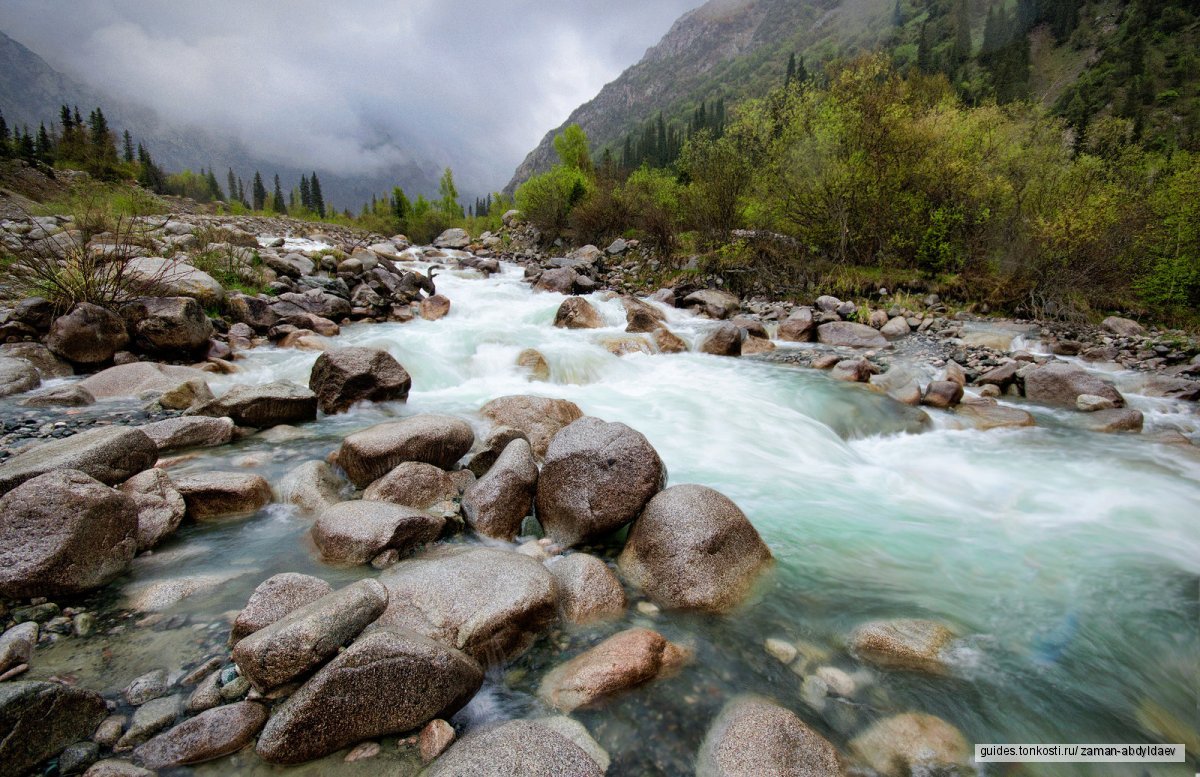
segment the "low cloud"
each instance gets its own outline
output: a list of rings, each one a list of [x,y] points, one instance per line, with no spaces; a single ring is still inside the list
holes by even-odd
[[[211,0],[205,4],[138,0],[6,0],[0,10],[0,28],[71,76],[102,91],[149,104],[170,121],[197,124],[239,139],[265,159],[363,176],[381,173],[413,160],[453,166],[464,189],[479,191],[499,188],[540,137],[635,61],[666,32],[672,21],[700,0],[611,0],[601,6],[581,0],[486,2],[467,0],[347,0],[333,4],[311,0]]]

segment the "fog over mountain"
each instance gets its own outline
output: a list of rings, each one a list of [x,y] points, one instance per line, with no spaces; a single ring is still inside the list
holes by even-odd
[[[288,168],[314,168],[383,182],[393,170],[453,166],[463,193],[499,189],[528,149],[576,107],[643,54],[695,0],[613,0],[601,11],[585,0],[527,0],[502,4],[465,0],[347,1],[333,5],[305,0],[248,4],[226,0],[198,4],[164,3],[153,0],[9,0],[0,6],[0,29],[44,58],[51,66],[102,94],[147,105],[172,124],[201,126],[245,146],[256,158]]]

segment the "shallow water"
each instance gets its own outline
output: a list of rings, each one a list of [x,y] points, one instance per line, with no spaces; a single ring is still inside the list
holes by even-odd
[[[487,280],[472,272],[439,274],[438,289],[454,302],[443,321],[345,327],[337,342],[386,348],[413,374],[409,401],[365,407],[304,427],[307,437],[279,444],[252,438],[180,463],[172,471],[249,468],[273,480],[303,460],[325,457],[347,432],[393,417],[425,412],[458,413],[486,432],[477,408],[500,395],[530,393],[571,399],[592,415],[629,424],[646,435],[668,465],[671,484],[700,482],[726,493],[747,513],[779,561],[748,606],[726,618],[630,612],[625,621],[582,632],[554,632],[506,672],[497,672],[457,722],[469,727],[498,718],[547,713],[532,696],[543,670],[601,637],[636,622],[696,648],[698,658],[683,673],[577,716],[613,757],[612,775],[687,774],[710,719],[729,697],[749,690],[765,694],[794,710],[842,747],[871,721],[902,710],[926,711],[955,723],[972,743],[1100,743],[1197,741],[1196,679],[1200,676],[1200,530],[1200,450],[1150,441],[1154,431],[1174,429],[1196,438],[1200,422],[1193,405],[1134,396],[1130,403],[1147,413],[1147,436],[1099,435],[1073,428],[1074,413],[1020,405],[1037,416],[1039,427],[984,432],[958,430],[946,415],[936,415],[923,433],[908,435],[907,409],[861,387],[838,383],[812,370],[697,354],[612,356],[601,342],[625,336],[621,303],[593,296],[611,329],[562,331],[551,326],[561,295],[530,293],[519,268]],[[212,654],[227,632],[227,619],[262,579],[280,571],[307,572],[339,584],[374,571],[323,566],[305,535],[310,522],[288,506],[274,505],[247,520],[186,528],[154,554],[138,560],[116,603],[128,604],[154,582],[201,574],[207,586],[163,610],[150,630],[125,623],[109,639],[69,640],[38,652],[31,675],[71,674],[85,686],[113,692],[150,668],[181,670]],[[951,676],[937,678],[867,671],[844,653],[843,639],[855,625],[880,617],[927,617],[948,623],[960,635]],[[860,688],[850,700],[811,705],[801,696],[802,676],[764,652],[768,636],[806,643],[810,671],[827,664],[852,673]],[[238,374],[213,381],[218,393],[237,383],[291,379],[305,384],[316,353],[265,348],[249,352]],[[290,771],[300,774],[414,774],[412,751],[386,739],[382,758],[345,766],[339,756]],[[993,774],[1194,774],[1196,751],[1187,765],[1049,765],[989,771]],[[281,772],[244,753],[195,769],[202,774]],[[542,351],[551,366],[551,382],[531,382],[514,360],[528,346]],[[671,329],[694,344],[712,324],[671,308]],[[1126,391],[1137,387],[1135,375],[1114,376]]]

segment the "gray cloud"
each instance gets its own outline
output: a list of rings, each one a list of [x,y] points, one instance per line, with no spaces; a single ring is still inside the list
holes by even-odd
[[[373,176],[413,159],[453,166],[463,188],[479,191],[501,187],[525,153],[575,108],[636,60],[667,31],[672,21],[701,0],[610,0],[602,5],[584,0],[513,0],[504,4],[479,0],[345,0],[333,4],[325,0],[209,0],[203,4],[158,0],[6,0],[0,7],[0,27],[68,74],[103,91],[148,103],[171,121],[199,124],[236,137],[268,160]]]

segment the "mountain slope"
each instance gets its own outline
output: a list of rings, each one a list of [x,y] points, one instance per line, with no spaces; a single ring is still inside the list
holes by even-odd
[[[44,59],[0,30],[0,110],[11,128],[27,125],[34,131],[42,121],[49,127],[57,124],[60,105],[78,106],[84,115],[99,105],[118,134],[128,128],[136,141],[144,144],[158,164],[171,173],[187,169],[212,168],[223,185],[228,167],[249,183],[257,169],[268,180],[278,172],[287,189],[298,183],[300,176],[315,169],[319,172],[326,201],[342,209],[356,209],[373,195],[391,191],[392,186],[401,186],[411,192],[435,193],[441,170],[437,165],[414,163],[376,175],[345,176],[322,166],[320,160],[296,160],[285,164],[262,158],[239,141],[194,127],[172,125],[150,107],[122,100],[71,79],[51,67]]]

